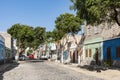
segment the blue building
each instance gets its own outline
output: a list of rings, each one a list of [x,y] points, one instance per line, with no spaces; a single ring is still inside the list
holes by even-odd
[[[116,63],[120,62],[120,38],[115,38],[111,39],[103,41],[103,58],[104,60],[108,60],[117,61]],[[120,64],[119,63],[119,65],[120,65]]]
[[[5,40],[0,34],[0,63],[3,63],[5,59]]]

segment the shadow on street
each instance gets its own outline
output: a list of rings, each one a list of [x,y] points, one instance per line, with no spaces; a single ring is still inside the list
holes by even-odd
[[[13,69],[19,65],[19,63],[8,63],[0,65],[0,80],[3,80],[4,75],[3,77],[3,75],[4,73]]]
[[[120,67],[114,66],[113,65],[108,67],[106,66],[105,65],[103,62],[99,63],[99,65],[96,65],[92,60],[90,64],[91,65],[78,66],[76,67],[78,67],[89,70],[90,71],[95,71],[99,72],[104,71],[109,69],[112,70],[119,70],[120,72]]]
[[[44,60],[37,60],[33,59],[35,60],[27,60],[27,62],[44,62]]]
[[[107,67],[101,62],[99,62],[98,66],[93,60],[92,62],[91,60],[90,65],[78,66],[78,67],[89,70],[90,71],[95,71],[99,72],[107,70]]]

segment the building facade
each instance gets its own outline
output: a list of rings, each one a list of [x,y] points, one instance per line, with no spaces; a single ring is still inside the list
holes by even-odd
[[[102,44],[103,38],[101,34],[103,30],[104,27],[103,24],[101,24],[97,26],[93,26],[89,25],[85,26],[84,31],[85,29],[85,37],[83,51],[83,59],[82,64],[85,65],[90,65],[93,61],[95,64],[96,60],[97,60],[101,61],[103,58],[102,54],[103,56],[102,51]]]
[[[13,44],[14,46],[13,40],[10,34],[9,34],[5,32],[0,32],[0,36],[1,34],[5,40],[5,49],[6,47],[5,52],[6,53],[5,56],[6,60],[8,60],[8,61],[14,57],[15,55],[15,50]]]
[[[103,41],[103,59],[106,61],[110,61],[112,66],[113,63],[113,66],[119,66],[120,68],[120,38],[114,38],[112,39],[111,39]],[[113,62],[114,63],[111,62],[112,60]]]
[[[5,59],[5,40],[0,34],[0,64],[3,63],[4,63]]]
[[[113,23],[102,23],[102,24],[95,26],[87,25],[85,28],[85,35],[86,37],[84,41],[84,48],[83,46],[84,50],[83,53],[84,55],[83,60],[84,64],[88,64],[88,65],[92,62],[90,61],[95,61],[96,55],[95,56],[97,50],[98,56],[98,60],[100,61],[104,60],[108,60],[113,61],[113,63],[115,66],[117,62],[118,63],[120,61],[119,58],[119,52],[120,48],[119,47],[120,43],[119,45],[120,41],[119,37],[120,35],[120,28],[117,24]]]
[[[100,37],[96,38],[98,37],[92,39],[86,40],[84,42],[84,56],[83,60],[85,61],[85,64],[91,64],[92,60],[93,61],[95,62],[95,58],[97,50],[98,50],[98,60],[101,61],[102,61],[103,57],[102,52],[102,41],[103,41],[102,37]]]
[[[61,39],[61,43],[64,47],[63,52],[63,58],[65,63],[78,63],[78,53],[79,55],[78,50],[78,46],[81,40],[82,36],[83,35],[73,35],[75,36],[71,35],[67,35],[67,36]]]

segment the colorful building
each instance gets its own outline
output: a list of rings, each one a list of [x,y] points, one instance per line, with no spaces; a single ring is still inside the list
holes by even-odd
[[[83,64],[88,64],[88,66],[91,62],[92,61],[96,61],[96,55],[95,55],[97,51],[98,55],[98,59],[99,61],[106,60],[111,60],[109,61],[113,60],[114,61],[113,64],[114,64],[118,63],[119,59],[120,60],[119,56],[120,50],[119,45],[120,47],[120,41],[119,37],[120,33],[120,28],[117,24],[113,23],[102,23],[102,24],[95,26],[93,26],[89,25],[85,26],[85,35],[86,37],[84,41],[83,54]],[[120,64],[120,61],[119,63]]]
[[[71,35],[67,35],[67,36],[61,39],[61,43],[64,47],[63,54],[64,63],[78,63],[78,45],[79,45],[81,41],[82,35],[73,35],[75,36]]]
[[[104,26],[101,24],[97,26],[93,26],[89,25],[85,26],[84,30],[85,32],[85,38],[83,46],[83,58],[82,56],[83,59],[81,63],[83,65],[90,65],[92,61],[93,62],[96,62],[97,60],[101,61],[103,57],[102,54],[102,43],[103,39],[101,35],[101,33],[103,29]]]
[[[103,59],[106,61],[113,61],[113,65],[118,66],[120,67],[120,38],[118,37],[119,38],[115,38],[103,41]]]
[[[100,62],[103,58],[102,53],[102,41],[103,41],[102,37],[95,37],[97,38],[88,39],[84,41],[84,48],[83,46],[84,50],[84,55],[83,60],[85,63],[86,64],[91,64],[92,61],[95,61],[95,55],[98,49],[98,59]]]

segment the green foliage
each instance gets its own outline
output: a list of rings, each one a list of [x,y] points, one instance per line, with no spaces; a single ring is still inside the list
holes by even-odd
[[[110,67],[112,65],[113,61],[111,60],[105,60],[104,63],[106,67]]]
[[[31,43],[33,40],[33,35],[34,31],[33,33],[33,28],[27,25],[17,24],[14,25],[10,28],[8,29],[8,33],[11,34],[12,37],[16,39],[17,39],[17,43],[20,48],[26,48],[30,42]]]
[[[119,21],[120,15],[120,0],[72,0],[70,1],[74,4],[71,6],[70,5],[70,9],[76,10],[77,12],[77,16],[84,20],[88,20],[87,21],[88,24],[92,24],[96,23],[99,24],[105,21],[110,22],[116,22],[120,27],[120,19]]]
[[[62,32],[67,33],[78,33],[76,32],[80,31],[80,27],[82,20],[81,22],[80,18],[77,17],[72,14],[66,13],[64,14],[62,14],[58,17],[57,18],[55,21],[56,26],[55,24],[57,30],[59,30],[62,34]]]
[[[10,34],[11,34],[11,36],[15,39],[17,39],[18,48],[20,48],[24,50],[25,48],[30,47],[36,49],[39,45],[40,43],[44,42],[45,30],[45,28],[41,27],[37,27],[34,29],[33,27],[26,25],[18,24],[14,24],[14,25],[6,31]]]
[[[33,51],[32,50],[28,50],[27,55],[28,57]]]
[[[20,32],[22,29],[21,25],[20,24],[16,24],[14,25],[6,31],[8,32],[8,33],[12,35],[13,38],[18,39],[20,36]]]
[[[59,29],[57,29],[55,28],[52,33],[52,37],[54,40],[55,41],[59,41],[61,38],[62,40],[62,38],[65,34],[65,32]]]
[[[31,44],[31,48],[32,46],[34,49],[38,49],[37,48],[40,44],[45,42],[45,35],[46,29],[43,27],[36,27],[34,30],[34,40]]]
[[[49,42],[53,42],[54,41],[53,38],[53,33],[49,31],[45,33],[45,41],[49,43]]]
[[[37,27],[34,29],[35,37],[41,41],[44,40],[45,31],[46,29],[42,27]]]

